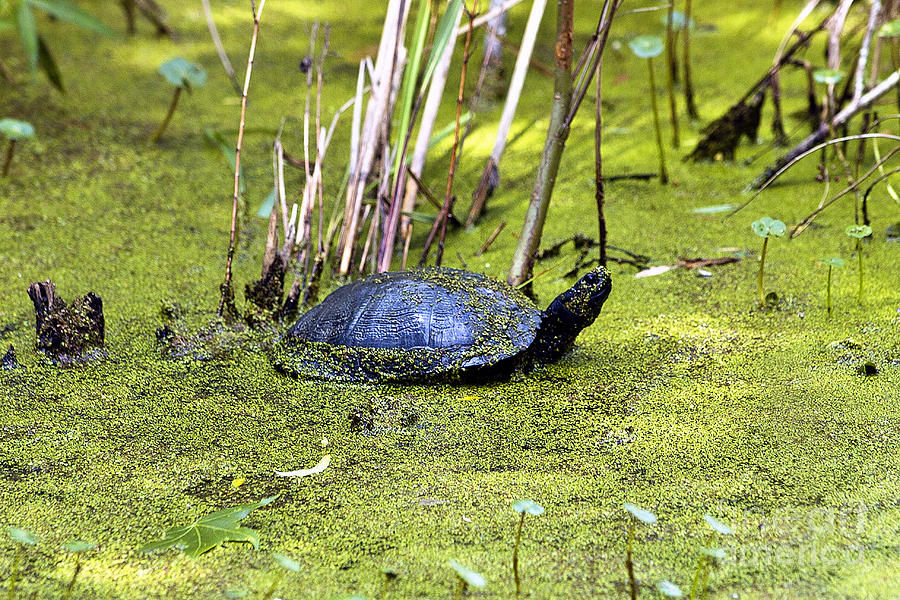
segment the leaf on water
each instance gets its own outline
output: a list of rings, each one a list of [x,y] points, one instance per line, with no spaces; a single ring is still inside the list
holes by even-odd
[[[653,524],[657,522],[657,517],[651,512],[645,509],[639,507],[631,503],[627,502],[624,504],[624,508],[636,519],[646,524]]]
[[[302,477],[317,474],[322,472],[330,465],[331,455],[324,455],[317,465],[311,468],[285,472],[274,470],[275,475],[283,477]]]
[[[708,525],[715,531],[720,534],[725,535],[734,535],[734,531],[730,527],[718,520],[711,516],[707,514],[703,516]]]
[[[709,206],[699,207],[692,209],[692,213],[697,214],[713,214],[725,212],[728,212],[739,206],[735,204],[722,204],[720,205],[713,205]]]
[[[644,35],[634,38],[629,42],[629,46],[635,55],[640,58],[647,59],[657,56],[662,53],[664,48],[662,40],[659,36],[649,35]]]
[[[259,539],[256,530],[239,526],[239,522],[254,510],[272,503],[280,495],[276,495],[253,503],[224,509],[201,517],[189,525],[169,529],[162,540],[149,543],[141,547],[140,552],[148,553],[175,547],[182,550],[191,557],[196,557],[228,541],[252,543],[257,550],[259,546]]]
[[[1,120],[0,121],[0,132],[7,138],[16,140],[26,138],[30,138],[34,136],[34,128],[30,123],[14,119],[6,118]]]
[[[844,75],[842,71],[830,69],[819,69],[813,72],[813,77],[816,82],[831,85],[837,84],[843,79]]]
[[[12,539],[19,543],[29,545],[35,545],[39,538],[34,534],[24,529],[12,526],[8,526],[7,529],[8,533]]]
[[[226,598],[234,600],[242,598],[247,597],[249,593],[249,591],[245,589],[237,589],[233,590],[227,590],[225,593]]]
[[[63,549],[69,552],[78,553],[96,549],[97,544],[92,542],[74,539],[62,545]]]
[[[657,585],[657,589],[664,595],[668,597],[679,598],[683,596],[681,589],[675,584],[670,581],[666,580],[661,580]]]
[[[844,259],[837,257],[824,257],[817,260],[816,262],[824,266],[831,267],[835,267],[839,268],[844,266]]]
[[[533,516],[540,516],[546,511],[540,504],[528,499],[522,499],[513,502],[512,506],[515,511],[519,513],[526,513]]]
[[[728,557],[724,550],[717,548],[707,548],[705,547],[700,550],[704,555],[721,560],[723,560]]]
[[[475,571],[463,565],[454,559],[450,559],[448,564],[467,585],[477,588],[484,588],[486,585],[486,581],[484,577]]]
[[[642,278],[655,276],[660,275],[676,268],[675,266],[667,265],[660,265],[645,269],[635,274],[634,278]]]
[[[166,78],[172,85],[189,90],[193,87],[201,87],[205,85],[207,76],[205,70],[198,64],[192,63],[181,57],[176,57],[160,65],[158,72]]]
[[[282,567],[288,570],[295,572],[299,572],[301,567],[298,562],[285,555],[278,553],[273,553],[273,557],[278,564]]]
[[[849,236],[858,239],[862,239],[871,235],[872,233],[872,228],[867,225],[851,225],[846,228],[845,233]]]

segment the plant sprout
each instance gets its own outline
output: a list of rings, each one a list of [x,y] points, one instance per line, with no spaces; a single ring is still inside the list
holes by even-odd
[[[470,586],[477,588],[484,588],[486,585],[486,581],[482,575],[451,558],[448,564],[455,571],[457,578],[457,583],[454,594],[454,600],[460,599]]]
[[[80,557],[82,553],[96,549],[97,545],[95,543],[81,540],[72,540],[63,545],[63,549],[71,553],[75,554],[76,562],[73,574],[66,588],[62,598],[64,600],[68,600],[77,578],[82,568],[82,565]]]
[[[773,219],[769,217],[764,217],[752,223],[752,230],[758,236],[763,238],[763,244],[760,256],[760,260],[757,281],[760,307],[766,305],[766,296],[764,292],[763,279],[768,240],[771,237],[782,237],[786,230],[786,226],[782,221]]]
[[[531,500],[523,499],[517,501],[512,504],[513,509],[520,514],[519,524],[517,530],[514,547],[512,563],[517,596],[520,592],[520,578],[518,564],[520,542],[526,514],[537,517],[544,513],[544,508],[540,505]]]
[[[634,38],[629,42],[629,46],[636,56],[647,60],[649,76],[651,106],[660,162],[660,182],[664,184],[668,183],[668,177],[666,166],[656,97],[655,78],[653,64],[653,58],[662,53],[664,49],[663,41],[657,36],[644,35]]]
[[[151,143],[156,143],[164,133],[175,111],[182,89],[191,92],[193,87],[201,87],[205,85],[207,76],[205,70],[199,65],[188,61],[178,56],[166,62],[159,67],[158,72],[170,83],[175,86],[174,94],[165,118],[151,138]]]
[[[8,596],[10,600],[15,599],[15,591],[19,573],[19,566],[23,557],[25,545],[34,546],[38,540],[37,536],[27,530],[12,526],[8,526],[7,529],[9,535],[17,545],[10,572],[8,588]]]
[[[710,570],[710,564],[717,560],[721,560],[727,557],[726,553],[722,549],[711,547],[712,539],[712,534],[706,547],[701,547],[701,553],[697,565],[691,588],[691,599],[698,598],[702,600],[705,596]],[[704,519],[711,529],[716,533],[723,535],[734,535],[733,530],[727,525],[707,514]]]
[[[845,234],[855,239],[855,248],[858,258],[859,281],[857,303],[861,306],[863,298],[863,259],[861,241],[872,234],[872,228],[867,225],[851,225],[846,228]]]
[[[626,569],[628,574],[630,590],[630,596],[632,600],[636,600],[637,596],[637,586],[634,574],[632,555],[633,555],[634,531],[635,522],[639,521],[647,525],[651,525],[657,522],[657,517],[651,512],[641,508],[631,503],[626,502],[624,505],[625,510],[631,514],[632,518],[629,522],[627,546],[626,547]]]
[[[15,148],[16,142],[20,139],[25,139],[34,137],[34,128],[30,123],[23,121],[7,118],[0,120],[0,132],[8,141],[8,143],[1,174],[4,178],[8,175]]]
[[[272,556],[276,563],[284,569],[284,571],[280,571],[263,597],[263,600],[270,600],[273,596],[276,588],[283,579],[287,571],[294,572],[300,572],[300,566],[298,562],[280,553],[273,553]]]
[[[825,98],[826,108],[826,119],[829,123],[834,111],[833,103],[834,91],[834,86],[844,78],[844,72],[832,69],[819,69],[813,72],[813,78],[816,82],[824,84],[828,87]]]
[[[831,289],[832,287],[832,274],[833,268],[839,268],[844,266],[844,260],[838,257],[829,257],[819,259],[818,264],[820,264],[828,267],[826,286],[826,304],[827,314],[830,319],[833,310]]]

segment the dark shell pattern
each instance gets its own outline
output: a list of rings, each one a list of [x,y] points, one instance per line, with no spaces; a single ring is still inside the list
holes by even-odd
[[[450,268],[432,268],[415,271],[381,273],[343,286],[299,318],[282,339],[276,351],[276,362],[282,369],[307,377],[353,381],[377,380],[386,381],[418,380],[438,375],[458,376],[469,372],[508,363],[532,345],[542,314],[524,295],[504,284],[479,274]]]

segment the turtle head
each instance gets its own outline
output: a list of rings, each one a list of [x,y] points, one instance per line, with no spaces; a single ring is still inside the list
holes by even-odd
[[[605,267],[597,267],[586,274],[571,288],[558,296],[543,313],[540,326],[533,344],[533,355],[539,360],[554,360],[571,349],[579,333],[595,321],[611,291],[611,278]]]

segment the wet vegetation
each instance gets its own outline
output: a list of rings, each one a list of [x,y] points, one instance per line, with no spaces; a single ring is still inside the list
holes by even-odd
[[[523,3],[510,8],[498,82],[481,82],[485,2],[222,2],[181,3],[132,0],[115,3],[0,0],[0,90],[3,173],[0,188],[0,506],[0,597],[21,598],[363,598],[481,597],[895,598],[900,591],[900,454],[900,302],[896,152],[897,31],[896,8],[879,2],[767,6],[745,0],[654,7],[613,2],[548,7],[542,17]],[[608,265],[615,287],[600,316],[560,362],[482,382],[352,383],[289,377],[276,370],[280,336],[301,312],[350,279],[415,263],[420,257],[519,284],[543,307],[599,262]],[[665,165],[669,186],[645,171],[664,151],[652,105],[666,93],[681,158]],[[672,87],[648,94],[646,61],[629,50],[641,36],[654,36]],[[533,46],[521,69],[513,69],[517,50]]]

